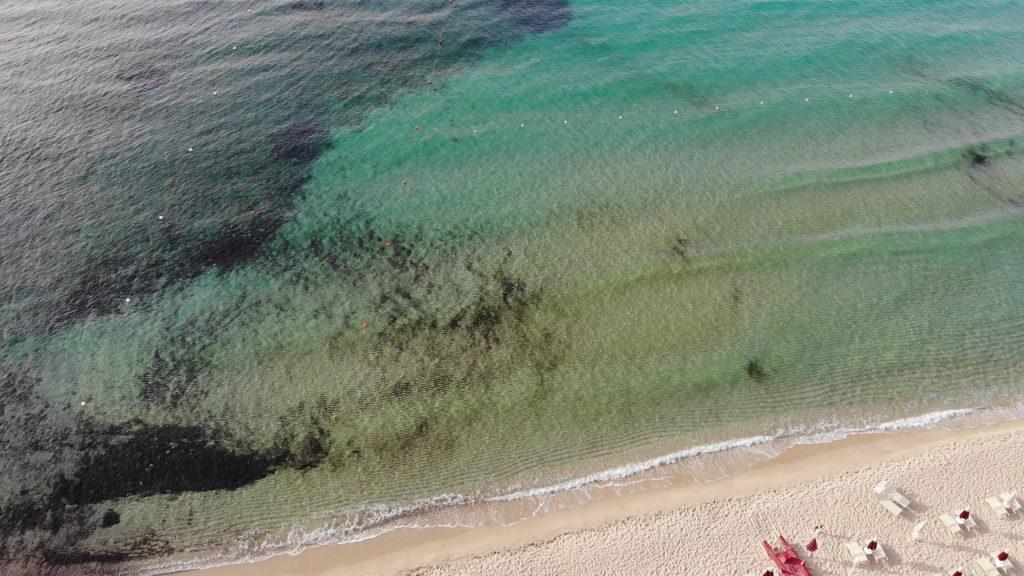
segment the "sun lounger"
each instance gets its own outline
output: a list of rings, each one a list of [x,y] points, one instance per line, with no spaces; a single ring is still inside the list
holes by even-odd
[[[958,512],[956,516],[952,518],[965,532],[978,532],[979,527],[973,515],[968,514],[968,518],[962,518],[961,515],[964,512]],[[969,512],[969,508],[959,508],[959,510]],[[944,524],[947,521],[943,520]]]
[[[1003,562],[997,561],[992,562],[996,567],[997,571],[1002,575],[1006,576],[1007,575],[1015,574],[1016,572],[1015,566],[1009,561]]]
[[[1009,508],[997,497],[992,496],[985,498],[985,501],[1000,518],[1007,518],[1010,514]]]
[[[904,509],[897,504],[891,500],[879,500],[879,502],[883,507],[894,515],[898,516],[903,513]]]
[[[1004,561],[999,559],[1000,551],[990,553],[991,559],[994,565],[1000,574],[1006,575],[1013,574],[1016,572],[1015,566],[1009,558]]]
[[[892,489],[889,493],[890,499],[894,501],[902,507],[906,509],[909,509],[911,505],[911,501],[899,492]]]
[[[854,541],[850,541],[845,543],[851,555],[853,564],[867,563],[868,559],[864,552],[862,545]]]
[[[884,549],[881,544],[877,544],[877,547],[872,551],[871,558],[874,561],[879,563],[883,562],[888,564],[888,558],[886,553]]]
[[[963,534],[964,527],[959,524],[951,515],[947,514],[940,514],[939,518],[945,526],[950,533],[955,534]]]
[[[1007,508],[1010,512],[1015,514],[1024,511],[1024,507],[1017,498],[1015,491],[1010,493],[1004,493],[1000,495]]]
[[[885,502],[890,502],[903,509],[909,509],[911,505],[911,501],[898,491],[892,488],[887,481],[883,480],[874,486],[873,490],[877,500],[885,506],[887,510],[896,514],[902,513],[902,509],[900,512],[895,512],[891,506],[885,504]]]
[[[971,516],[963,520],[962,526],[967,530],[972,532],[976,532],[979,528],[973,516]]]
[[[982,572],[984,576],[1001,576],[1000,572],[992,562],[992,561],[987,558],[979,558],[974,561],[978,566]]]

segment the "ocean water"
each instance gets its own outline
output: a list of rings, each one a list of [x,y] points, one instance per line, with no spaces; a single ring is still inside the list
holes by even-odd
[[[138,574],[257,558],[321,543],[361,539],[428,515],[471,525],[464,508],[581,491],[658,468],[708,481],[800,442],[943,423],[972,415],[1016,417],[1024,397],[1024,156],[1024,5],[1008,1],[600,1],[593,0],[140,2],[32,0],[0,6],[0,557],[9,573]]]

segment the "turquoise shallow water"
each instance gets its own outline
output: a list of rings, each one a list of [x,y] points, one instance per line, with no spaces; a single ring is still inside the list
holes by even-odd
[[[4,236],[3,383],[2,557],[25,570],[140,572],[173,556],[235,561],[306,544],[361,537],[412,511],[459,510],[459,504],[565,490],[617,475],[599,472],[679,450],[678,462],[698,452],[869,429],[886,421],[933,424],[950,410],[1019,405],[1024,329],[1021,133],[1024,129],[1024,9],[1012,2],[508,2],[353,6],[326,2],[207,5],[201,16],[175,4],[143,10],[110,2],[92,16],[82,7],[39,2],[11,9],[0,42],[32,47],[7,57],[8,84],[42,95],[40,119],[4,133],[16,152],[0,174],[16,193],[3,199]],[[54,21],[89,32],[100,56],[69,73],[79,38],[53,39]],[[126,66],[118,47],[155,28],[163,37],[150,62]],[[67,122],[88,95],[109,105],[109,115]],[[30,113],[24,97],[2,101],[13,120]],[[52,141],[42,137],[62,118],[67,135]],[[751,454],[739,450],[724,472]]]

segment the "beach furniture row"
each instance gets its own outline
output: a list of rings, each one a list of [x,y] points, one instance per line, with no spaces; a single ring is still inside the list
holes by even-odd
[[[774,546],[765,541],[761,543],[778,570],[779,576],[811,576],[807,563],[796,552],[785,538],[780,536],[780,546]],[[885,549],[877,539],[853,540],[843,542],[850,555],[854,569],[864,564],[889,565],[889,557]],[[886,480],[882,480],[873,487],[874,497],[880,505],[896,517],[913,511],[913,502]],[[987,557],[977,558],[974,563],[975,568],[981,576],[1007,576],[1016,573],[1016,567],[1007,551],[994,551]],[[967,507],[954,514],[940,513],[937,518],[952,535],[965,536],[980,531],[979,525]],[[985,498],[986,503],[998,517],[1004,519],[1024,513],[1024,509],[1015,492],[1008,492]],[[915,541],[928,520],[923,520],[914,527],[912,537]],[[944,573],[950,576],[967,576],[962,568]],[[807,547],[810,553],[817,549],[817,540],[813,539]],[[775,570],[766,570],[761,576],[775,576]]]

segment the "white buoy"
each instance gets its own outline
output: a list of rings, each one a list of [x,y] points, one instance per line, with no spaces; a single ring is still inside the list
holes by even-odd
[[[132,302],[130,297],[127,298],[125,298],[125,302],[128,303]]]
[[[621,115],[619,115],[619,119],[623,119],[623,116]]]
[[[675,109],[674,114],[678,114],[678,110],[676,110]]]
[[[189,147],[188,150],[188,152],[193,152],[193,148],[191,147]]]
[[[764,101],[760,101],[760,103],[762,106],[765,102]]]
[[[164,216],[162,215],[158,215],[158,220],[163,220],[164,218]]]
[[[83,408],[84,407],[87,405],[87,402],[85,401],[81,401],[80,404]]]
[[[217,91],[213,91],[213,95],[215,95],[215,97],[218,93]]]
[[[805,98],[805,102],[809,102],[809,98]]]
[[[895,91],[891,90],[890,89],[889,94],[893,94],[894,92]]]
[[[852,93],[847,97],[852,98],[853,98],[854,95]]]
[[[522,123],[520,125],[521,129],[523,127],[525,127],[525,125],[526,124]]]

